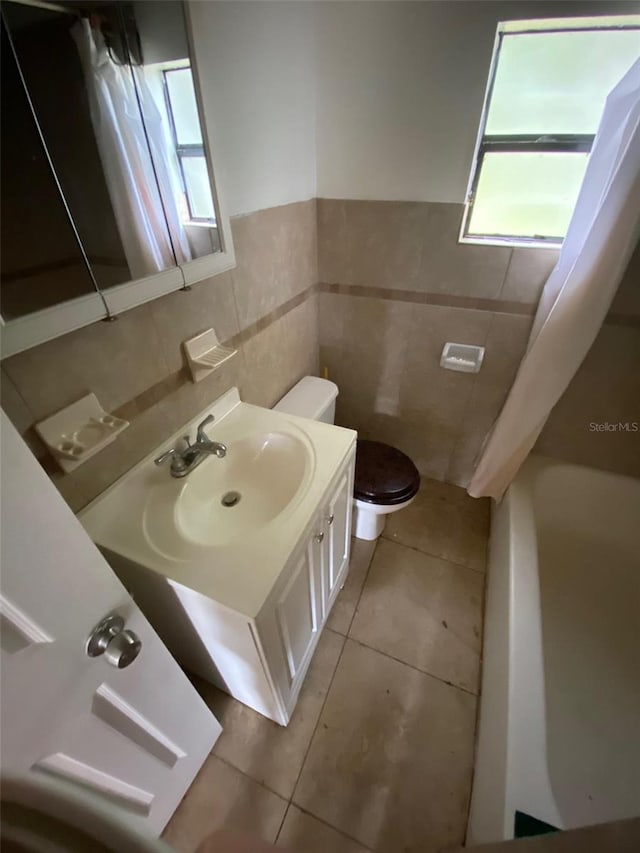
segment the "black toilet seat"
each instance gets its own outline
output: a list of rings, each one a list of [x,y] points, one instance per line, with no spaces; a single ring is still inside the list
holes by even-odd
[[[372,504],[390,506],[408,501],[417,494],[420,484],[419,472],[410,458],[397,449],[384,443],[358,439],[357,444],[354,494],[356,499]]]

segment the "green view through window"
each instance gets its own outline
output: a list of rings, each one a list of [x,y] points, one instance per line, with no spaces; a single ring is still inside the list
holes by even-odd
[[[516,22],[500,25],[486,100],[482,127],[471,180],[462,235],[465,239],[492,242],[560,243],[566,233],[607,95],[640,56],[640,15],[627,17]]]

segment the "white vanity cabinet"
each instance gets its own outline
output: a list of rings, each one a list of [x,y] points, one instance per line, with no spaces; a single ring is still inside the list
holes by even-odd
[[[237,390],[231,389],[136,466],[81,513],[81,521],[178,662],[190,672],[214,684],[262,714],[285,726],[289,721],[321,631],[348,573],[353,486],[357,434],[352,430],[242,403]],[[185,478],[176,478],[153,460],[187,433],[192,433],[204,419],[210,424],[207,437],[228,447],[224,457],[210,457]],[[240,499],[227,505],[222,498],[233,492]]]
[[[317,514],[256,620],[257,630],[274,683],[288,721],[290,717],[321,631],[348,573],[355,451],[355,447],[334,480]]]

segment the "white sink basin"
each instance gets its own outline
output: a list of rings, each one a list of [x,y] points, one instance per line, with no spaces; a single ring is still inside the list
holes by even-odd
[[[149,544],[163,555],[179,559],[192,546],[208,548],[223,548],[231,546],[239,538],[245,540],[265,533],[265,528],[283,515],[304,493],[310,480],[314,465],[313,450],[302,434],[296,435],[294,431],[251,431],[252,423],[241,425],[250,433],[236,438],[220,434],[220,428],[209,428],[208,435],[227,444],[227,454],[221,459],[213,455],[183,479],[171,478],[167,469],[161,469],[162,476],[148,491],[143,514],[143,529]]]
[[[83,512],[80,519],[95,542],[108,551],[109,558],[125,559],[127,565],[143,566],[180,585],[181,596],[186,588],[206,595],[236,611],[256,615],[305,528],[309,526],[337,468],[353,447],[356,434],[349,430],[272,411],[241,402],[236,388],[230,390],[134,467]],[[154,466],[154,458],[177,442],[187,431],[191,436],[207,414],[213,414],[216,420],[204,429],[209,439],[227,445],[225,458],[209,457],[183,478],[172,478],[168,466]]]
[[[280,432],[271,432],[261,435],[252,435],[230,445],[226,456],[222,459],[211,459],[188,476],[175,504],[175,521],[178,532],[187,539],[197,544],[209,546],[227,545],[239,536],[251,535],[261,530],[283,512],[298,493],[310,468],[309,452],[301,440],[291,434]]]

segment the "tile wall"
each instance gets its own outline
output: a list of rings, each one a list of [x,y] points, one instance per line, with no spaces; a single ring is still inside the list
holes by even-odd
[[[319,199],[272,208],[231,220],[238,264],[234,270],[121,315],[115,323],[98,323],[9,358],[2,363],[2,406],[48,469],[72,509],[79,510],[217,396],[236,384],[246,401],[269,407],[302,376],[326,367],[339,388],[337,423],[358,429],[361,435],[393,443],[412,457],[423,475],[466,486],[483,440],[501,408],[523,355],[540,291],[557,258],[557,251],[462,245],[457,240],[463,206],[450,204]],[[636,252],[605,324],[588,357],[551,416],[538,444],[539,452],[631,474],[640,475],[640,432],[592,432],[590,422],[640,422],[640,252]],[[31,426],[90,391],[94,391],[106,409],[130,420],[131,425],[114,444],[68,476],[56,471]],[[238,355],[204,382],[193,384],[185,367],[181,342],[212,325],[221,341],[238,346]],[[485,362],[477,376],[440,369],[439,357],[446,340],[486,346]]]
[[[243,400],[270,407],[303,375],[318,372],[316,206],[314,200],[277,207],[231,220],[238,265],[234,270],[124,313],[113,323],[99,322],[4,360],[2,364],[2,407],[48,469],[60,491],[74,510],[79,510],[220,394],[237,384]],[[115,442],[71,474],[58,473],[31,426],[91,391],[95,392],[105,409],[131,421],[131,425]],[[238,347],[238,354],[208,378],[196,384],[191,383],[181,350],[182,341],[212,326],[221,341]]]
[[[577,463],[601,468],[640,478],[640,244],[632,257],[618,290],[606,322],[601,329],[590,351],[563,396],[554,409],[536,445],[538,452]],[[608,428],[601,430],[594,429],[591,424],[609,424]],[[621,429],[617,424],[629,424],[629,429]]]
[[[463,245],[457,243],[463,207],[455,204],[333,200],[318,200],[318,272],[320,283],[320,363],[341,388],[337,409],[338,423],[358,429],[361,435],[393,443],[412,457],[423,475],[466,486],[484,436],[500,410],[526,346],[533,315],[544,281],[556,262],[558,251]],[[440,355],[447,340],[487,347],[481,373],[474,375],[440,369]]]

